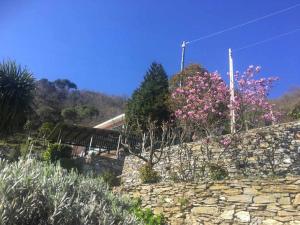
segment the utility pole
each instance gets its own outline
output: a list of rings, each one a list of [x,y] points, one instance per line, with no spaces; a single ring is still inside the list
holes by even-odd
[[[187,42],[185,41],[183,41],[181,46],[182,48],[181,63],[181,74],[183,71],[184,67],[185,53],[185,48],[187,44]],[[179,85],[181,88],[182,84],[182,79],[181,79],[182,77],[180,77]],[[182,76],[182,74],[180,75]]]
[[[183,41],[181,46],[182,48],[181,64],[181,73],[183,71],[184,67],[185,53],[185,48],[187,44],[187,42],[185,41]]]
[[[234,96],[234,83],[233,66],[232,51],[230,47],[229,49],[229,66],[230,84],[230,110],[231,128],[231,132],[232,134],[236,132],[235,125],[235,111],[233,106],[234,106],[235,97]]]

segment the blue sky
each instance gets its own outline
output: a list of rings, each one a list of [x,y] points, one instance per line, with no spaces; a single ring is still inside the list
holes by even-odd
[[[93,90],[116,95],[131,95],[132,91],[140,84],[147,69],[153,60],[162,63],[169,76],[179,71],[180,65],[181,44],[182,40],[191,40],[273,12],[300,3],[300,0],[253,0],[249,1],[233,0],[159,0],[118,0],[0,0],[0,59],[14,59],[19,63],[28,67],[34,74],[37,79],[46,78],[53,80],[59,78],[67,78],[75,82],[80,88]],[[194,43],[187,47],[186,63],[200,63],[211,71],[218,70],[225,79],[228,68],[227,48],[236,49],[300,27],[300,6],[289,11],[218,36]],[[290,35],[250,48],[234,53],[234,70],[242,71],[250,64],[263,66],[262,75],[267,76],[273,75],[281,77],[273,91],[271,97],[277,97],[292,87],[300,86],[300,31]]]

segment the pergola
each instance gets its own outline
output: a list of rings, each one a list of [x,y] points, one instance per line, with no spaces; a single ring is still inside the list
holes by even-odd
[[[47,139],[52,142],[56,142],[66,144],[77,146],[82,146],[88,148],[98,148],[102,151],[118,150],[119,146],[122,135],[120,131],[104,129],[94,128],[75,125],[63,124],[63,123],[57,125],[50,134]],[[137,143],[141,141],[137,138],[133,136],[129,138],[127,136],[127,143],[129,142],[134,145],[139,144]]]

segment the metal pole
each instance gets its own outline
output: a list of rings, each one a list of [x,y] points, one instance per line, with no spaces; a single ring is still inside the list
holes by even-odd
[[[182,48],[181,64],[181,73],[183,71],[184,67],[185,52],[185,48],[187,43],[185,42],[187,41],[183,41],[181,46]]]
[[[181,63],[181,74],[183,71],[184,67],[185,53],[185,49],[187,42],[185,41],[183,41],[181,46],[182,48]],[[182,80],[180,76],[180,80],[179,84],[180,88],[182,85]],[[182,74],[181,75],[182,77]]]
[[[230,109],[231,127],[231,132],[232,134],[236,132],[235,127],[235,111],[233,105],[234,107],[234,83],[233,66],[232,51],[230,47],[229,49],[229,66],[230,84],[230,103],[231,107]]]

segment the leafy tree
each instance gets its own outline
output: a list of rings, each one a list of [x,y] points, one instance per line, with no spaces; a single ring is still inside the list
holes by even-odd
[[[199,72],[202,76],[203,75],[206,73],[208,73],[208,70],[198,64],[191,64],[186,67],[185,67],[183,71],[176,74],[172,76],[169,82],[170,84],[170,89],[173,90],[178,87],[179,87],[180,82],[183,87],[185,85],[188,78],[189,77],[197,75]]]
[[[28,132],[28,135],[30,138],[31,132],[33,129],[34,124],[33,123],[31,120],[27,120],[23,127],[24,130]]]
[[[82,105],[84,106],[69,107],[62,110],[62,116],[66,122],[76,123],[87,119],[91,119],[99,115],[99,112],[97,108],[93,106]]]
[[[79,116],[77,110],[74,108],[66,108],[62,110],[62,115],[64,119],[68,122],[74,123],[78,120]]]
[[[40,127],[42,123],[47,122],[57,123],[64,121],[70,123],[75,123],[87,126],[92,126],[112,117],[113,116],[118,115],[124,112],[126,98],[122,97],[116,96],[110,96],[100,93],[83,90],[77,90],[76,84],[66,79],[58,79],[54,81],[50,81],[46,79],[42,79],[36,82],[37,90],[35,95],[36,117],[30,120],[38,121],[36,127]]]
[[[79,115],[81,119],[87,118],[91,118],[90,119],[99,115],[99,111],[96,107],[92,106],[82,105],[84,106],[80,106],[76,107],[76,110]]]
[[[46,105],[42,104],[38,106],[36,110],[37,115],[37,119],[40,121],[39,125],[44,122],[51,122],[56,123],[61,121],[62,119],[62,117],[60,111],[61,109],[57,107],[58,108],[51,107],[50,105]]]
[[[131,98],[128,102],[126,110],[126,118],[130,127],[138,127],[139,124],[144,131],[149,119],[156,122],[160,124],[164,121],[168,121],[170,116],[170,112],[168,103],[169,93],[168,77],[162,65],[157,63],[152,63],[144,78],[144,80],[141,84],[139,88],[135,90]]]
[[[281,114],[280,118],[280,122],[287,122],[292,121],[298,117],[292,112],[297,112],[297,108],[300,109],[299,104],[300,106],[300,87],[295,87],[293,88],[292,88],[287,92],[283,95],[276,99],[274,99],[271,101],[270,102],[274,104],[274,108],[275,110],[280,112]]]
[[[294,110],[292,110],[287,114],[290,116],[294,119],[300,119],[300,104],[298,104],[292,109]]]
[[[43,123],[39,129],[39,133],[43,138],[44,136],[44,138],[48,136],[54,128],[54,124],[50,122],[46,122],[44,123]]]
[[[64,89],[69,91],[69,90],[73,89],[77,89],[77,85],[69,80],[67,79],[58,79],[54,81],[55,86],[59,88],[60,89]]]
[[[42,79],[36,82],[37,91],[36,89],[35,100],[36,110],[37,116],[36,120],[39,120],[41,125],[44,122],[51,122],[56,123],[61,121],[62,120],[61,111],[63,106],[63,102],[64,102],[66,98],[62,98],[62,97],[59,93],[59,91],[55,85],[54,82],[52,82],[46,79]]]
[[[28,115],[32,112],[33,92],[35,88],[34,79],[31,73],[27,69],[22,67],[18,65],[13,61],[8,61],[0,64],[0,134],[7,134],[7,133],[23,127],[27,120]]]

